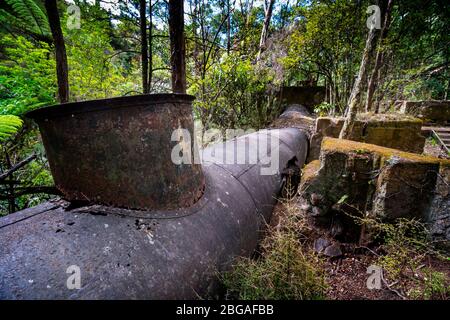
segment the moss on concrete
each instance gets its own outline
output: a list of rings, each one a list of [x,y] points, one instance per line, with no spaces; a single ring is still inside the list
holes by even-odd
[[[396,114],[380,114],[365,113],[358,114],[351,133],[348,139],[354,141],[358,141],[401,150],[421,154],[425,143],[425,138],[421,133],[422,120],[408,115]],[[315,129],[311,137],[311,148],[308,160],[311,161],[319,158],[320,151],[320,145],[323,137],[331,137],[336,138],[338,137],[344,122],[344,118],[319,117],[316,121]]]
[[[390,221],[400,218],[420,218],[427,221],[431,221],[441,238],[446,237],[450,240],[450,214],[445,213],[450,204],[449,174],[450,160],[432,157],[361,142],[325,137],[323,141],[319,160],[313,161],[304,168],[300,188],[300,202],[307,212],[319,222],[325,225],[331,225],[340,209],[344,204],[341,199],[345,199],[345,208],[343,212],[351,208],[352,214],[364,215],[368,214],[386,221]]]
[[[302,171],[302,175],[301,179],[302,183],[309,183],[316,177],[320,167],[320,161],[318,160],[314,160],[306,165],[303,169]]]
[[[444,164],[450,165],[450,160],[442,159],[430,156],[418,154],[380,146],[372,144],[365,143],[348,140],[325,137],[322,142],[322,151],[325,152],[336,151],[340,151],[346,153],[354,153],[358,154],[365,153],[375,153],[381,156],[386,160],[392,157],[397,157],[405,161],[416,161],[420,162]]]

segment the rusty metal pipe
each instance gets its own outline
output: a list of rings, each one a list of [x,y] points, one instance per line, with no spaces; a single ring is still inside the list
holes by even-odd
[[[192,96],[181,94],[151,94],[69,103],[37,109],[26,114],[38,123],[56,187],[63,193],[66,199],[91,202],[127,208],[155,210],[166,210],[190,206],[201,197],[204,187],[204,179],[200,164],[174,164],[171,160],[171,151],[176,142],[171,141],[171,136],[174,130],[181,128],[193,134]]]
[[[228,268],[234,257],[241,255],[248,256],[255,250],[260,233],[271,214],[283,178],[280,172],[290,163],[302,166],[305,160],[307,151],[307,137],[303,131],[293,128],[264,130],[213,146],[204,150],[203,170],[206,181],[205,193],[202,198],[191,207],[164,211],[146,211],[122,209],[97,205],[66,210],[62,201],[54,201],[10,215],[0,219],[0,299],[189,299],[206,298],[216,293],[217,273]],[[236,150],[244,144],[236,143],[244,138],[248,155],[254,155],[258,143],[264,143],[266,136],[278,135],[280,143],[274,152],[278,152],[279,158],[278,173],[270,175],[261,175],[261,169],[265,166],[262,157],[254,164],[223,164],[219,156]],[[69,267],[74,265],[80,268],[81,289],[68,289],[67,284]],[[225,148],[231,145],[236,148]]]

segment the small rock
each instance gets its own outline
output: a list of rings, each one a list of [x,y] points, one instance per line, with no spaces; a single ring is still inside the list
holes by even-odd
[[[322,253],[326,256],[334,258],[337,257],[342,256],[342,251],[339,244],[335,243],[325,248],[324,252]]]
[[[311,211],[311,216],[316,217],[322,216],[323,215],[323,211],[318,207],[314,206]]]
[[[303,212],[309,212],[311,209],[311,205],[310,205],[306,203],[301,203],[300,206],[300,210]]]
[[[310,195],[312,196],[311,197],[310,201],[313,206],[317,206],[323,201],[323,197],[321,195],[314,193]]]
[[[314,250],[319,253],[321,253],[324,249],[330,245],[330,243],[327,239],[321,238],[319,238],[315,240],[314,245]]]
[[[330,232],[333,237],[337,237],[342,235],[344,231],[344,226],[340,219],[337,218],[333,219],[333,220]]]

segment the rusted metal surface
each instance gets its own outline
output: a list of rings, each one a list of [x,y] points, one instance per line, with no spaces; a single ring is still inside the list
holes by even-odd
[[[204,189],[204,178],[200,164],[174,164],[171,160],[171,151],[176,142],[171,141],[173,130],[180,128],[187,129],[193,137],[192,96],[180,94],[157,94],[155,95],[143,95],[65,104],[36,110],[28,113],[39,125],[55,184],[68,200],[78,200],[126,208],[166,210],[190,206],[200,198]]]
[[[184,210],[157,212],[150,213],[157,218],[138,218],[142,211],[137,211],[135,217],[132,210],[113,209],[111,213],[83,208],[67,211],[60,207],[31,216],[27,219],[0,229],[0,240],[3,244],[0,249],[0,299],[176,299],[205,297],[215,290],[214,276],[227,265],[232,256],[239,254],[249,255],[256,245],[258,221],[254,204],[242,186],[224,170],[218,167],[209,167],[205,172],[207,183],[207,192],[196,204]],[[69,275],[66,271],[72,264],[81,268],[81,289],[69,290],[66,285]],[[161,216],[179,217],[166,219]],[[227,196],[226,190],[231,190]]]
[[[205,156],[203,169],[206,179],[206,186],[204,196],[191,207],[165,211],[147,211],[122,209],[96,205],[67,210],[58,202],[50,203],[0,219],[0,299],[190,299],[206,298],[217,293],[217,272],[228,269],[235,256],[250,256],[255,249],[262,230],[270,217],[282,182],[282,171],[293,159],[300,168],[305,160],[307,149],[307,137],[300,129],[289,128],[277,130],[264,130],[213,146],[203,151]],[[231,144],[239,148],[238,139],[246,139],[246,154],[256,153],[256,146],[265,136],[275,134],[282,141],[274,151],[279,153],[279,172],[272,175],[261,175],[260,169],[263,165],[260,160],[254,164],[224,164],[219,155],[235,150],[226,147]],[[81,289],[68,289],[66,269],[72,265],[80,266],[81,275]]]

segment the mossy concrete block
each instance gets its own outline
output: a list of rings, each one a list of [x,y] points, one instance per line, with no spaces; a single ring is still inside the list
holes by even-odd
[[[427,221],[431,227],[431,232],[434,239],[440,242],[440,245],[450,251],[450,179],[450,165],[441,165],[441,166],[436,183],[436,187],[430,209],[427,215]]]
[[[321,144],[323,137],[332,137],[337,138],[342,128],[344,122],[343,118],[320,117],[315,120],[315,127],[312,135],[310,141],[310,146],[309,153],[307,161],[311,161],[319,159]]]
[[[310,162],[303,170],[299,191],[305,199],[305,206],[312,205],[310,209],[316,211],[311,215],[325,215],[342,197],[346,196],[350,202],[351,201],[362,207],[365,205],[365,199],[368,187],[368,183],[375,159],[372,154],[364,152],[360,154],[358,151],[352,152],[343,152],[339,150],[327,149],[322,149],[320,159]],[[325,138],[325,142],[329,138]]]
[[[422,121],[411,116],[390,114],[375,114],[368,113],[364,114],[359,114],[356,120],[352,131],[349,140],[357,141],[416,153],[422,153],[425,142],[425,137],[421,135],[421,131]],[[320,117],[317,118],[314,132],[311,137],[311,143],[310,152],[308,160],[311,161],[319,158],[321,141],[325,137],[329,137],[338,138],[344,122],[343,118]]]
[[[393,156],[384,162],[384,166],[379,169],[379,175],[376,184],[376,191],[373,200],[373,214],[385,220],[393,220],[400,217],[415,218],[423,218],[431,202],[436,184],[436,180],[439,169],[439,163],[423,161],[423,162],[407,160]]]
[[[365,214],[380,218],[385,221],[391,221],[400,218],[421,218],[433,224],[437,224],[435,234],[441,234],[445,239],[450,239],[450,161],[370,144],[347,140],[325,137],[322,142],[322,146],[319,160],[312,161],[304,168],[299,190],[301,204],[308,214],[325,222],[331,223],[332,211],[338,210],[342,204],[348,205],[361,216]]]
[[[427,101],[403,101],[400,108],[400,112],[404,114],[408,114],[421,119],[427,123],[446,123],[450,122],[450,100],[429,100]]]

